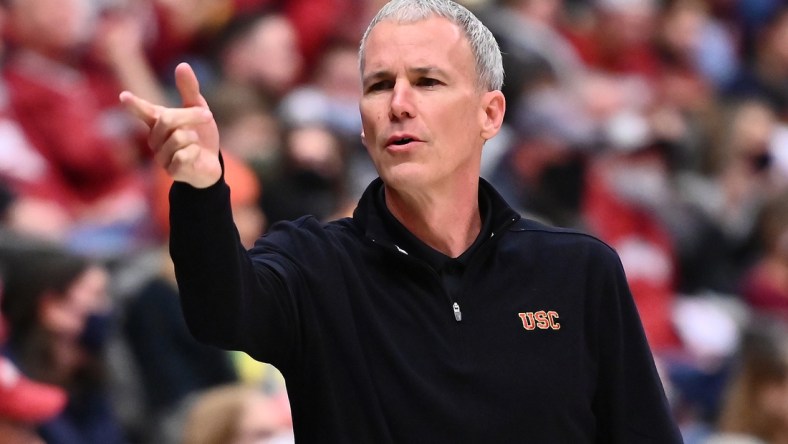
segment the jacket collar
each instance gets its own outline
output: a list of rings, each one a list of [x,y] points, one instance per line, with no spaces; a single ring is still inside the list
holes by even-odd
[[[389,246],[396,249],[395,240],[391,238],[391,234],[387,227],[385,219],[388,215],[382,197],[383,181],[378,177],[371,182],[362,195],[356,208],[353,213],[353,219],[356,225],[366,237],[376,243]],[[493,234],[501,231],[520,219],[520,214],[511,208],[508,204],[489,182],[480,177],[479,182],[480,200],[483,194],[489,203],[490,226]]]

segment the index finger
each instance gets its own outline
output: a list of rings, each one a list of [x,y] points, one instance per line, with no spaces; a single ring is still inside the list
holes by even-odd
[[[160,107],[140,98],[128,91],[123,91],[119,96],[120,102],[134,115],[145,123],[150,129],[155,124],[160,114]]]

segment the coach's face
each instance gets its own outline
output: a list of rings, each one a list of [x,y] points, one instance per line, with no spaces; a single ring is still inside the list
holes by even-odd
[[[484,92],[478,85],[475,61],[469,44],[461,29],[446,19],[437,16],[411,23],[383,21],[374,27],[368,36],[362,74],[362,95],[360,106],[363,128],[362,139],[380,175],[387,185],[400,190],[451,185],[457,178],[478,177],[482,147],[485,140],[493,136],[500,126],[496,112],[502,116],[503,99],[500,91]],[[490,112],[491,102],[496,102],[500,110]]]

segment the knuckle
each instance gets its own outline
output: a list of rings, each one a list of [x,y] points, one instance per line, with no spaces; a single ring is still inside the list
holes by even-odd
[[[171,137],[172,141],[178,146],[182,146],[187,145],[195,141],[194,138],[193,132],[188,130],[182,129],[178,129],[172,133]]]
[[[166,168],[167,171],[171,176],[176,178],[182,175],[183,171],[183,161],[176,158],[174,156],[170,161],[169,165]]]
[[[170,161],[170,168],[174,168],[178,169],[185,163],[186,159],[181,149],[180,151],[175,152],[172,157]]]
[[[175,167],[179,169],[193,162],[194,156],[194,144],[189,146],[185,147],[178,150],[173,154],[170,164],[171,167]]]

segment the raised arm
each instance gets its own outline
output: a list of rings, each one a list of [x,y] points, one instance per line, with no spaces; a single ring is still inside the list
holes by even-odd
[[[285,343],[282,339],[283,322],[288,316],[277,299],[287,293],[277,276],[269,269],[255,270],[247,252],[241,243],[232,215],[229,186],[222,179],[218,129],[206,101],[200,93],[197,79],[189,64],[180,64],[176,69],[176,84],[182,100],[182,107],[167,107],[151,103],[129,92],[122,93],[120,99],[129,110],[150,128],[148,142],[155,155],[155,161],[168,172],[175,181],[170,191],[170,253],[174,263],[182,310],[189,329],[197,340],[225,348],[243,350],[255,355],[267,357],[276,353],[275,347]],[[248,334],[252,325],[260,337]],[[268,339],[274,346],[262,342]]]

